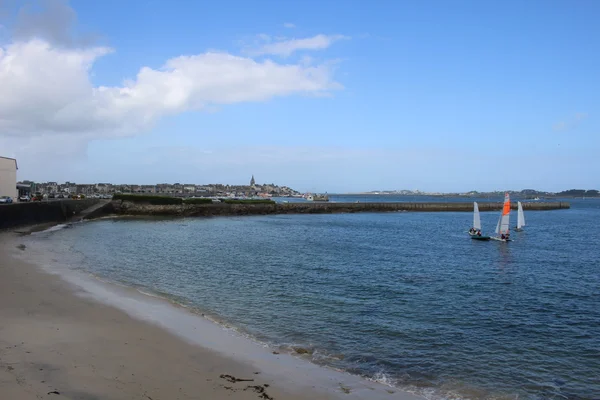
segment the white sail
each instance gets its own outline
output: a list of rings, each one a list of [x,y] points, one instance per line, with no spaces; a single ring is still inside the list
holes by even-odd
[[[500,225],[498,234],[499,233],[507,233],[509,232],[510,208],[510,198],[508,193],[506,193],[503,207],[503,211],[499,222]]]
[[[481,226],[480,215],[478,206],[477,202],[474,202],[474,210],[473,223],[473,227],[477,230],[481,230]]]
[[[509,229],[510,209],[510,198],[508,193],[506,193],[504,202],[502,212],[495,230],[495,233],[500,234],[504,234],[508,233]]]
[[[502,216],[501,221],[500,232],[503,233],[508,233],[509,231],[509,221],[510,217],[509,214],[507,214]]]
[[[517,223],[517,229],[520,229],[525,226],[525,222],[523,210],[521,202],[518,202],[518,206]]]

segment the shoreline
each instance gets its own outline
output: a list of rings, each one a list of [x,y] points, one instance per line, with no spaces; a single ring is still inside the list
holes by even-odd
[[[19,276],[23,284],[36,285],[36,281],[50,279],[51,283],[62,289],[62,302],[78,304],[72,307],[97,309],[103,308],[99,314],[122,313],[120,324],[136,331],[157,330],[168,337],[169,346],[185,346],[188,352],[196,351],[211,353],[210,361],[201,367],[213,371],[213,365],[224,365],[249,379],[259,377],[261,381],[267,382],[267,388],[259,389],[268,392],[264,398],[311,399],[346,398],[384,398],[410,400],[422,399],[416,395],[353,375],[313,363],[288,353],[274,354],[272,350],[236,330],[227,329],[210,318],[196,314],[185,306],[156,294],[146,293],[135,287],[107,282],[88,273],[69,269],[58,270],[38,262],[31,263],[31,256],[25,255],[26,261],[21,260],[24,254],[17,255],[20,251],[16,247],[22,237],[12,233],[0,232],[1,243],[0,250],[4,260],[0,262],[0,272],[4,278],[7,269],[16,268],[26,272],[26,276]],[[205,398],[205,394],[215,399],[230,397],[243,399],[259,397],[262,393],[250,395],[243,388],[247,382],[229,383],[223,381],[225,385],[206,387],[204,392],[195,396],[181,398]],[[33,295],[43,304],[46,296],[57,295],[43,291]],[[222,380],[216,373],[207,378],[213,382]],[[105,321],[105,329],[114,325],[113,321]],[[0,344],[5,341],[4,333],[0,330]],[[165,398],[170,398],[175,394],[164,392]],[[4,306],[0,305],[0,316],[4,314]],[[225,370],[221,374],[238,376]],[[13,397],[20,400],[29,397]],[[4,301],[0,293],[0,304]],[[26,247],[25,252],[33,250]]]

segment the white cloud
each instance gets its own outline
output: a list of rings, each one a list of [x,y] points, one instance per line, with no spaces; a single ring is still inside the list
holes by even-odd
[[[331,35],[319,34],[312,37],[299,39],[293,38],[272,38],[266,35],[262,35],[258,37],[263,43],[257,47],[246,49],[246,53],[253,55],[270,55],[289,56],[297,51],[304,50],[321,50],[329,48],[334,43],[340,40],[349,39],[349,36],[339,35]]]
[[[296,27],[296,25],[292,23],[287,22],[289,23],[284,23],[283,25],[285,28],[292,29]]]
[[[56,47],[43,40],[33,39],[14,43],[0,49],[0,131],[4,135],[27,137],[56,134],[70,134],[90,139],[134,134],[150,126],[160,117],[192,110],[214,110],[216,106],[235,103],[263,101],[276,97],[296,94],[321,95],[343,87],[333,80],[331,67],[327,64],[312,66],[304,64],[281,64],[268,60],[259,62],[247,57],[241,57],[226,53],[208,52],[196,55],[171,58],[159,69],[142,67],[135,78],[118,87],[95,87],[90,80],[91,69],[97,59],[110,53],[112,49],[104,47],[82,48]]]
[[[588,114],[583,112],[577,112],[566,120],[558,122],[553,125],[553,130],[558,131],[565,131],[577,127],[582,121],[588,117]]]

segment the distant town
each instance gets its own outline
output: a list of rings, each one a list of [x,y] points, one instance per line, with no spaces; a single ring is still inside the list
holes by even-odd
[[[257,184],[253,175],[248,185],[207,184],[203,185],[184,183],[163,183],[152,185],[122,184],[103,183],[81,184],[70,182],[61,183],[53,182],[40,183],[29,181],[23,181],[16,183],[19,191],[19,196],[37,194],[46,195],[51,198],[57,198],[70,197],[74,195],[83,195],[87,197],[109,198],[119,193],[169,195],[173,196],[198,197],[273,197],[301,197],[301,193],[286,186],[279,186],[275,184]]]

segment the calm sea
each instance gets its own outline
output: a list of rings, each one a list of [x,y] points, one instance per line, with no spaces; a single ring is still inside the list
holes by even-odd
[[[472,222],[472,213],[380,213],[230,217],[164,220],[105,220],[85,223],[30,238],[48,249],[48,257],[75,268],[80,268],[111,281],[127,284],[160,294],[238,328],[242,332],[283,351],[297,345],[312,351],[311,361],[339,368],[433,398],[496,399],[600,399],[600,230],[596,229],[600,216],[600,200],[575,199],[570,210],[526,212],[526,232],[513,233],[514,243],[472,241],[466,233]],[[491,234],[500,213],[482,213],[483,231]],[[331,199],[341,201],[382,201],[381,197],[357,196]]]

